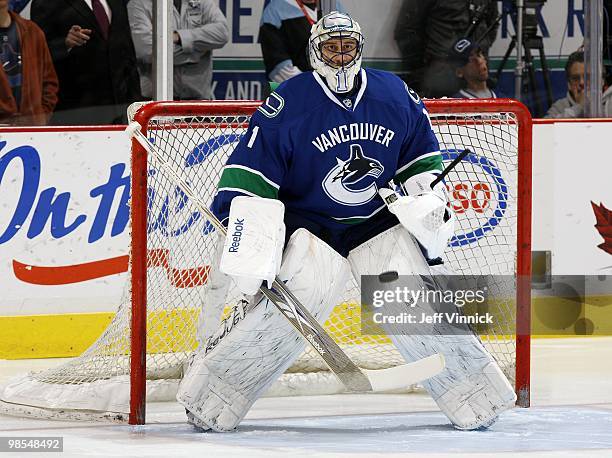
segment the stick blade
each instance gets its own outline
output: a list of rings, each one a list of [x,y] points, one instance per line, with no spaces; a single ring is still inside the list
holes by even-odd
[[[373,392],[399,390],[432,377],[440,373],[445,368],[445,362],[443,354],[435,354],[414,362],[387,369],[379,370],[364,370],[371,383]]]

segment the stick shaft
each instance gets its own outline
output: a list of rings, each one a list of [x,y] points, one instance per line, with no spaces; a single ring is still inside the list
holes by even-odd
[[[471,153],[471,150],[465,149],[438,175],[436,179],[432,181],[431,185],[430,185],[432,189],[446,177],[457,165],[460,161],[464,159],[467,155]]]
[[[260,290],[278,309],[321,357],[341,383],[350,391],[361,392],[372,391],[372,387],[368,378],[352,361],[301,303],[277,277],[271,290],[262,285]],[[140,130],[134,130],[132,134],[151,156],[156,165],[164,170],[187,197],[192,201],[194,205],[211,223],[224,237],[227,231],[225,227],[205,204],[198,197],[188,184],[164,159],[157,149],[144,135]]]

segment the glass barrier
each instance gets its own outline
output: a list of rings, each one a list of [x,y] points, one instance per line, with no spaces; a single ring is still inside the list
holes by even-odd
[[[397,1],[383,8],[371,2],[337,1],[337,9],[347,11],[359,22],[364,38],[363,67],[392,71],[423,97],[498,98],[517,98],[526,104],[534,117],[584,118],[585,77],[593,71],[583,52],[588,23],[584,6],[571,1],[562,4],[545,0],[523,0],[522,33],[518,33],[519,6],[516,0],[471,0],[465,8],[454,12],[449,4],[431,11],[416,12],[410,9],[410,0]],[[31,0],[11,0],[8,7],[0,7],[0,58],[4,66],[0,87],[0,125],[92,125],[125,123],[125,109],[130,102],[155,98],[152,75],[155,69],[152,63],[154,22],[143,23],[142,2],[126,2],[125,8],[111,14],[112,29],[106,24],[103,11],[93,11],[84,1],[79,22],[53,10],[53,1],[39,2],[31,9]],[[275,2],[266,2],[259,8],[236,8],[228,2],[220,2],[206,18],[194,9],[195,2],[176,0],[174,8],[174,100],[264,100],[272,90],[268,81],[280,82],[310,68],[308,45],[311,23],[317,19],[317,1],[303,1],[305,10],[295,12],[299,20],[291,33],[271,19]],[[603,0],[602,31],[603,53],[602,101],[604,117],[612,112],[612,41],[610,37],[608,8],[612,8],[612,0]],[[34,44],[14,32],[25,28],[41,28],[45,39]],[[32,58],[32,48],[50,50]],[[519,43],[522,50],[522,59],[516,59]],[[281,38],[276,41],[268,39],[275,33]],[[91,24],[82,22],[88,13]]]

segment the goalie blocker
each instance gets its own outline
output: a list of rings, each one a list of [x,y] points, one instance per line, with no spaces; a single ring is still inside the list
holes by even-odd
[[[220,270],[224,273],[231,276],[241,291],[246,295],[255,295],[264,280],[270,288],[280,269],[283,246],[285,241],[284,206],[279,200],[256,197],[237,196],[232,200],[228,222],[228,228],[220,264]]]

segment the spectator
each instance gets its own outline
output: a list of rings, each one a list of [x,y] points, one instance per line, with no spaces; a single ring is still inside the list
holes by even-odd
[[[569,55],[565,68],[568,90],[566,97],[560,99],[553,103],[544,118],[579,118],[584,117],[584,98],[585,80],[584,51],[577,51]]]
[[[496,37],[498,20],[498,9],[497,0],[403,0],[395,30],[395,39],[401,52],[404,68],[407,73],[404,78],[407,84],[417,92],[428,97],[450,96],[459,90],[458,83],[453,66],[448,60],[449,50],[458,39],[465,36],[479,43],[485,56]]]
[[[308,57],[308,43],[311,28],[317,19],[317,0],[271,0],[264,8],[261,21],[259,38],[261,45],[266,74],[269,81],[280,83],[302,72],[312,70]],[[337,11],[346,12],[341,3],[337,2]]]
[[[452,96],[455,98],[498,98],[499,96],[490,88],[488,83],[489,77],[488,60],[481,49],[480,45],[464,38],[459,40],[453,48],[450,58],[455,63],[456,69],[456,75],[461,82],[462,87],[457,93]]]
[[[174,98],[178,100],[193,99],[212,99],[212,50],[223,47],[229,41],[229,32],[226,19],[214,0],[174,0],[173,31],[174,51]],[[128,13],[140,72],[143,95],[148,98],[153,97],[152,72],[152,62],[153,0],[131,0],[128,4]]]
[[[0,60],[2,64],[0,71],[0,123],[15,125],[42,125],[46,124],[57,102],[58,82],[44,34],[36,24],[20,17],[15,13],[8,10],[8,0],[0,0]]]
[[[60,83],[59,100],[52,122],[56,124],[108,124],[125,122],[127,105],[141,99],[139,78],[136,65],[136,59],[124,0],[32,0],[31,17],[45,32]]]

